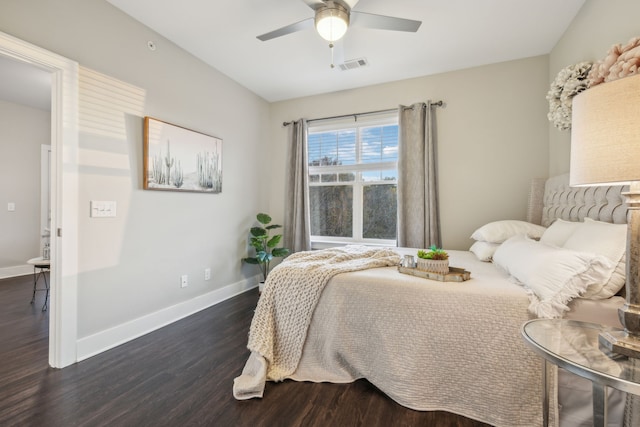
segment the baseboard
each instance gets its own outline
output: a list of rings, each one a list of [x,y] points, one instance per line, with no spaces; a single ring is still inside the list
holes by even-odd
[[[33,274],[33,266],[27,265],[23,265],[19,266],[15,266],[11,267],[0,268],[0,279],[22,276],[24,275]]]
[[[259,278],[256,276],[213,291],[195,298],[150,314],[89,336],[81,338],[77,341],[77,361],[81,361],[113,348],[163,327],[228,299],[256,287]]]

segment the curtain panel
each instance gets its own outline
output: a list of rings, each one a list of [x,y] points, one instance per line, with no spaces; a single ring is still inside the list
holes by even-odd
[[[309,201],[308,192],[308,160],[306,136],[307,132],[307,123],[304,118],[291,123],[288,130],[288,137],[285,196],[285,213],[283,234],[284,246],[292,252],[311,250]]]
[[[435,114],[430,100],[425,103],[416,103],[409,107],[405,106],[399,106],[399,145],[398,168],[398,247],[427,248],[432,245],[441,246],[441,239],[438,203],[437,166],[436,162],[437,156],[435,134]]]

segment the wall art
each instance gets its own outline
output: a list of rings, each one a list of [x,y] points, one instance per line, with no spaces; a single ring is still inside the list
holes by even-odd
[[[211,136],[158,120],[150,117],[145,117],[144,122],[144,189],[155,190],[197,192],[220,193],[222,189],[222,139]]]

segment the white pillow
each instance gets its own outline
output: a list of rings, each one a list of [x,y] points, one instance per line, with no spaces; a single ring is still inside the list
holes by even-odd
[[[546,229],[545,227],[527,222],[518,220],[502,220],[489,223],[477,229],[471,236],[472,239],[479,241],[483,241],[493,243],[501,243],[513,236],[519,234],[525,234],[536,239],[540,238]]]
[[[561,317],[568,308],[567,304],[573,299],[584,293],[589,286],[607,280],[616,265],[603,256],[556,247],[532,240],[522,235],[517,235],[506,241],[496,250],[492,261],[505,270],[526,288],[530,297],[529,310],[540,318],[552,318]]]
[[[583,297],[594,299],[605,299],[614,295],[624,286],[625,280],[627,224],[615,224],[598,221],[589,218],[585,219],[564,244],[564,248],[605,256],[617,266],[608,279],[589,288]]]
[[[468,249],[477,256],[478,260],[487,262],[492,260],[493,255],[497,249],[500,245],[500,244],[481,241],[477,241]]]
[[[541,242],[555,246],[562,247],[576,229],[580,226],[581,222],[573,222],[560,219],[556,219],[544,232],[540,240]]]

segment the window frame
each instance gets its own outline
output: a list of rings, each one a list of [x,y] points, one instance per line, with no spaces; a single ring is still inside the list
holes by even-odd
[[[397,230],[395,239],[381,239],[363,238],[363,232],[364,190],[366,186],[389,184],[393,183],[397,187],[398,161],[383,161],[375,163],[358,163],[362,157],[362,146],[361,133],[363,128],[372,127],[382,127],[392,125],[399,126],[399,118],[397,112],[389,112],[375,116],[352,116],[347,120],[343,119],[322,121],[323,123],[315,125],[310,124],[307,130],[307,142],[310,134],[351,129],[356,129],[356,163],[348,165],[308,166],[308,188],[327,186],[351,186],[353,190],[353,200],[352,237],[340,237],[311,235],[312,249],[320,249],[349,244],[364,244],[372,246],[397,246]],[[338,175],[346,171],[357,174],[355,181],[312,182],[310,176],[315,175],[330,174],[334,173]],[[362,181],[362,172],[392,170],[396,171],[396,177],[394,181],[384,180]]]

